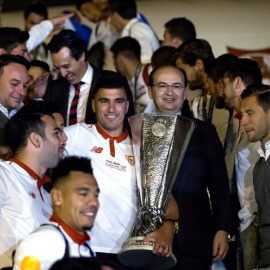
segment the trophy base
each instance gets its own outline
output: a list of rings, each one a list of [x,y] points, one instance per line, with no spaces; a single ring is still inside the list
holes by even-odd
[[[173,254],[169,257],[163,257],[156,255],[152,253],[154,243],[153,245],[144,244],[144,236],[139,236],[137,237],[133,237],[124,242],[123,247],[118,254],[118,258],[120,262],[129,267],[136,269],[159,270],[168,269],[172,267],[176,264],[177,260]]]

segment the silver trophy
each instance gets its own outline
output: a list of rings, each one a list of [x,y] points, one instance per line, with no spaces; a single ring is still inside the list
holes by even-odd
[[[143,241],[146,234],[154,231],[161,227],[165,216],[165,210],[174,182],[179,170],[189,141],[194,129],[194,121],[180,116],[139,114],[129,118],[132,134],[132,140],[135,159],[135,164],[138,188],[140,195],[140,209],[133,228],[132,237],[125,241],[118,255],[119,260],[124,264],[135,269],[168,269],[175,265],[177,261],[174,255],[167,257],[161,257],[152,253],[154,243],[147,244]]]

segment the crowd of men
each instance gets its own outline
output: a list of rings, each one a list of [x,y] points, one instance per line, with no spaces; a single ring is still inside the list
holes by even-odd
[[[130,116],[140,113],[179,115],[189,118],[195,126],[165,209],[165,215],[160,227],[144,236],[144,244],[153,243],[153,256],[170,257],[173,253],[178,262],[170,269],[185,270],[208,270],[222,265],[223,269],[237,270],[270,269],[270,214],[270,185],[267,181],[270,150],[270,86],[262,84],[262,74],[258,63],[253,60],[225,54],[215,58],[209,41],[196,38],[195,25],[186,18],[174,18],[164,24],[164,40],[160,41],[145,16],[137,12],[136,0],[74,0],[79,13],[94,24],[88,43],[81,39],[85,32],[79,32],[78,28],[64,29],[66,19],[75,23],[74,13],[49,20],[46,6],[42,3],[31,3],[24,12],[25,30],[6,26],[0,28],[0,250],[0,269],[28,269],[29,265],[35,265],[40,269],[133,269],[119,261],[118,256],[124,242],[130,237],[140,204],[132,143],[132,135],[128,120]],[[52,38],[45,39],[54,30]],[[141,270],[151,268],[146,264]]]

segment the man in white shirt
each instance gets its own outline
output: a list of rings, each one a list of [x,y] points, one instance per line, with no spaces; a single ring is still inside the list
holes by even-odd
[[[118,263],[117,254],[120,250],[124,241],[129,237],[136,215],[137,209],[136,182],[135,175],[134,158],[131,141],[129,134],[129,126],[126,118],[134,114],[134,108],[131,91],[125,78],[116,73],[114,78],[104,78],[98,82],[94,89],[92,97],[92,116],[97,120],[91,120],[92,125],[82,124],[74,125],[66,128],[65,131],[69,139],[66,149],[67,155],[75,155],[88,157],[92,160],[93,172],[94,176],[97,180],[101,191],[100,196],[100,207],[93,230],[92,242],[93,248],[97,253],[98,257]],[[155,238],[156,240],[153,252],[163,256],[172,254],[172,241],[175,231],[174,222],[167,221],[159,230],[147,235],[146,242],[151,238]],[[178,211],[173,199],[170,199],[166,212],[166,219],[176,220],[178,215]]]
[[[51,206],[51,202],[49,194],[42,186],[44,182],[44,175],[48,168],[54,168],[57,164],[59,160],[60,152],[64,150],[60,143],[60,139],[59,135],[60,129],[56,124],[53,116],[39,113],[30,114],[17,112],[9,121],[6,126],[7,142],[14,154],[14,158],[9,161],[0,161],[0,225],[0,267],[12,266],[12,253],[19,241],[28,235],[41,224],[49,220],[52,212]]]
[[[270,85],[251,85],[244,90],[241,95],[242,102],[241,107],[241,112],[244,113],[240,122],[244,129],[249,141],[254,142],[261,141],[261,146],[258,151],[260,158],[254,166],[253,175],[253,179],[256,201],[258,205],[259,230],[258,257],[258,269],[269,269],[270,265],[270,240],[269,213],[270,207],[269,180],[270,168],[269,164],[270,146]]]
[[[234,130],[232,138],[226,138],[225,158],[229,179],[232,184],[230,185],[236,185],[240,208],[238,215],[240,226],[240,241],[244,258],[239,260],[244,262],[244,269],[251,270],[257,267],[257,227],[256,216],[258,211],[255,196],[252,171],[255,164],[259,158],[257,151],[259,142],[251,143],[248,138],[243,129],[240,125],[239,120],[241,120],[242,115],[240,111],[241,107],[241,94],[246,87],[253,84],[260,84],[262,80],[262,76],[260,68],[257,62],[249,59],[239,59],[241,58],[235,60],[228,66],[223,78],[223,86],[224,84],[222,95],[224,97],[225,103],[229,108],[234,109],[233,125],[230,128]]]
[[[14,269],[21,269],[22,263],[26,264],[29,259],[33,260],[39,265],[42,270],[50,269],[53,263],[63,258],[78,257],[91,257],[95,255],[90,246],[90,238],[88,232],[92,227],[99,207],[98,197],[99,189],[96,181],[93,175],[90,160],[86,158],[72,157],[68,157],[60,162],[53,172],[52,179],[52,185],[51,196],[53,207],[53,214],[50,219],[49,223],[44,224],[20,242],[15,254],[14,265]]]
[[[159,40],[150,26],[146,24],[139,21],[137,17],[137,9],[136,4],[134,0],[111,0],[109,6],[111,13],[110,17],[111,19],[111,23],[120,34],[121,37],[129,36],[136,39],[139,42],[142,49],[141,54],[141,63],[146,64],[151,62],[151,58],[154,51],[159,48]]]

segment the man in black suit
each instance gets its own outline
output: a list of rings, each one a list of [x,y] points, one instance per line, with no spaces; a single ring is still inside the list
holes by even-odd
[[[175,235],[174,242],[173,251],[177,258],[178,262],[174,269],[180,270],[184,269],[195,270],[209,270],[212,263],[221,260],[225,257],[228,250],[228,232],[230,228],[230,207],[229,188],[222,147],[214,127],[207,123],[194,119],[195,125],[196,126],[190,141],[181,167],[173,188],[172,193],[178,204],[179,210],[179,233]],[[152,71],[149,78],[149,96],[153,99],[157,113],[170,114],[181,114],[181,110],[186,94],[186,87],[187,85],[185,71],[172,66],[165,66]]]
[[[61,73],[62,77],[50,83],[47,88],[43,99],[48,102],[52,102],[59,105],[60,109],[65,121],[66,125],[70,125],[70,108],[79,86],[79,94],[77,104],[76,119],[75,123],[79,123],[84,122],[89,123],[89,114],[91,106],[91,101],[89,98],[89,94],[93,88],[95,81],[110,72],[97,69],[88,64],[85,60],[85,47],[83,41],[78,37],[74,31],[70,30],[63,30],[54,36],[48,45],[48,49],[51,53],[51,57],[54,65]]]
[[[0,56],[0,158],[4,158],[9,157],[9,151],[5,148],[1,147],[6,145],[5,131],[4,129],[10,117],[16,113],[18,108],[22,107],[22,100],[26,94],[26,90],[29,80],[27,71],[30,66],[29,62],[21,56],[8,54]]]

